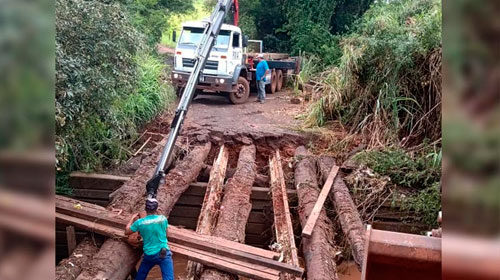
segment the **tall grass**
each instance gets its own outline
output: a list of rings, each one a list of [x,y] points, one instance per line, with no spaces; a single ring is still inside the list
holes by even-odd
[[[310,126],[323,125],[329,120],[338,120],[353,132],[361,132],[370,137],[370,146],[382,146],[395,141],[405,145],[419,144],[425,138],[436,140],[440,139],[441,67],[441,6],[439,0],[402,0],[374,4],[356,24],[353,32],[340,40],[342,55],[336,65],[320,73],[313,75],[309,82],[314,86],[314,102],[311,106],[306,122]]]

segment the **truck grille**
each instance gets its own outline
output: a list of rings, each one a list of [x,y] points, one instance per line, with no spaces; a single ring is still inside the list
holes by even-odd
[[[213,61],[207,60],[205,67],[205,69],[210,70],[217,70],[218,68],[218,61]]]
[[[218,61],[213,61],[209,60],[206,62],[205,69],[210,70],[217,70],[218,68]],[[194,59],[184,58],[182,60],[183,67],[187,67],[190,68],[194,67],[195,60]]]

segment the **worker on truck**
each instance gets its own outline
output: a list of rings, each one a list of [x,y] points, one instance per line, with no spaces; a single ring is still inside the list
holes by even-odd
[[[270,72],[268,64],[266,60],[264,60],[264,55],[259,53],[256,57],[257,66],[256,69],[256,78],[258,90],[258,97],[257,101],[261,103],[265,103],[265,91],[266,77]]]
[[[134,233],[139,232],[143,242],[143,249],[144,255],[135,279],[138,280],[145,280],[149,272],[155,265],[159,265],[161,270],[163,280],[174,280],[174,276],[172,256],[168,246],[167,234],[168,220],[164,215],[157,215],[158,201],[154,198],[147,198],[145,206],[146,216],[137,220],[139,214],[135,214],[130,220],[126,227],[125,235],[131,235]]]

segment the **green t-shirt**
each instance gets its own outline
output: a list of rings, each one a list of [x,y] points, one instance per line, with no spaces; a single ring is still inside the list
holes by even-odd
[[[139,232],[142,237],[143,241],[143,248],[144,254],[149,255],[154,255],[158,253],[163,248],[169,249],[167,242],[166,230],[168,226],[168,222],[166,217],[162,215],[149,215],[134,222],[130,228],[134,232],[140,231]]]

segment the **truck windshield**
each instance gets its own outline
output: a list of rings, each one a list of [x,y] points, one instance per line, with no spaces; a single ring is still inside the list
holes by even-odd
[[[179,41],[179,45],[189,45],[196,46],[199,44],[203,34],[204,28],[188,27],[184,27],[181,35]],[[225,30],[221,30],[218,34],[214,48],[222,48],[226,49],[229,47],[230,35],[230,31]]]

